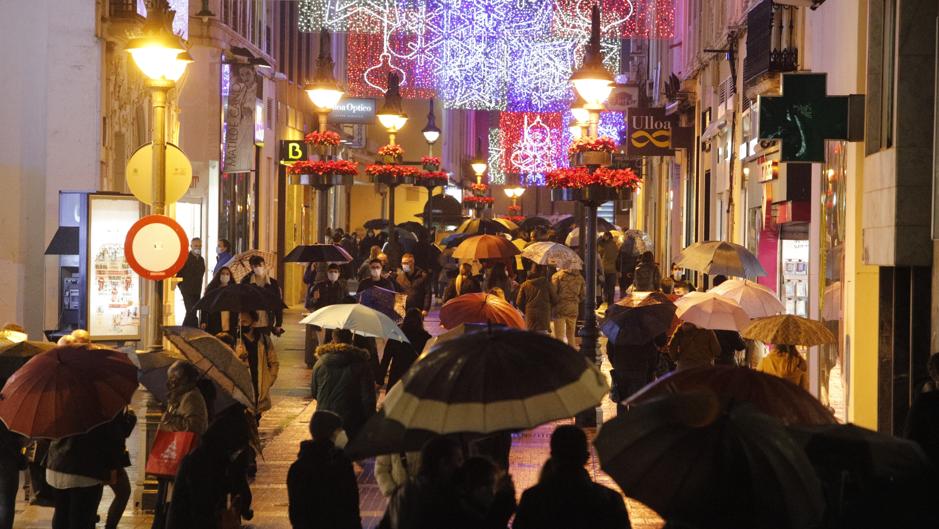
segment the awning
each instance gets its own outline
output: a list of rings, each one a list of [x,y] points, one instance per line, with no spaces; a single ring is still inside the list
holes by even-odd
[[[79,227],[66,226],[64,227],[59,227],[45,251],[45,255],[79,255]]]
[[[701,136],[701,141],[704,142],[709,141],[715,136],[721,133],[727,124],[725,119],[712,120],[704,131]]]

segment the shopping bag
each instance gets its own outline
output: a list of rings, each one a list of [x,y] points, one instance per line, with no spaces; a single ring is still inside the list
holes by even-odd
[[[191,432],[173,432],[161,430],[157,433],[146,464],[146,473],[163,477],[174,477],[177,472],[183,458],[195,447],[195,434]]]

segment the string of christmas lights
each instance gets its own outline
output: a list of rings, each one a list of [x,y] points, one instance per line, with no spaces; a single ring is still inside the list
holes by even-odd
[[[500,128],[490,128],[488,132],[488,145],[487,174],[490,184],[506,184],[506,175],[502,164],[504,144],[504,135]]]

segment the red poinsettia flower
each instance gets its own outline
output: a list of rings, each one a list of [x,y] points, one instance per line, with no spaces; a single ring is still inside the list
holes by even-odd
[[[404,152],[403,148],[399,145],[386,145],[379,148],[377,153],[381,156],[388,156],[390,157],[399,158],[403,156]]]
[[[322,176],[329,175],[342,175],[353,176],[358,173],[358,163],[347,160],[329,160],[327,161],[299,161],[292,164],[288,170],[292,174],[313,174]]]
[[[441,161],[439,157],[427,156],[423,156],[421,160],[422,165],[428,165],[439,166],[441,165]]]
[[[512,205],[508,206],[508,211],[513,214],[519,214],[522,210],[522,206],[515,204],[517,205]]]
[[[569,148],[568,152],[573,155],[579,153],[591,151],[608,152],[615,152],[616,148],[616,143],[612,138],[603,136],[595,139],[583,137],[575,140]]]
[[[444,171],[423,171],[418,174],[418,177],[422,179],[440,181],[443,185],[448,181],[449,177],[448,173]]]
[[[463,203],[478,204],[492,204],[494,201],[493,197],[488,196],[468,195],[463,197]]]
[[[470,189],[476,193],[485,193],[488,191],[489,187],[486,183],[470,183]]]
[[[593,172],[581,167],[557,169],[546,174],[546,183],[553,188],[581,188],[593,185],[599,185],[604,187],[634,189],[638,188],[641,181],[640,177],[630,169],[618,169],[600,168]]]
[[[305,135],[304,140],[307,144],[313,145],[330,146],[338,146],[340,142],[340,137],[338,133],[331,131],[320,132],[314,131]]]
[[[371,164],[366,167],[366,173],[371,176],[376,177],[385,177],[399,179],[406,177],[417,177],[421,172],[419,168],[413,166],[409,166],[392,164]]]

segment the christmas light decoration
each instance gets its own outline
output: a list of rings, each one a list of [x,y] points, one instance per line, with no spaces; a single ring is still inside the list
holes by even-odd
[[[415,58],[407,58],[407,50],[416,43],[416,37],[408,35],[394,35],[387,38],[381,34],[350,33],[347,37],[347,74],[349,95],[353,97],[381,97],[387,88],[387,76],[389,72],[399,73],[402,96],[406,98],[429,98],[434,96],[434,71],[431,64],[422,64]]]
[[[502,168],[507,173],[542,173],[567,164],[566,154],[562,148],[562,129],[564,125],[562,115],[558,113],[504,112],[500,114],[500,128],[503,134],[503,158]]]
[[[504,135],[500,128],[490,128],[488,132],[488,165],[487,172],[490,183],[495,184],[505,184],[506,180],[505,172],[503,169],[503,149]]]

